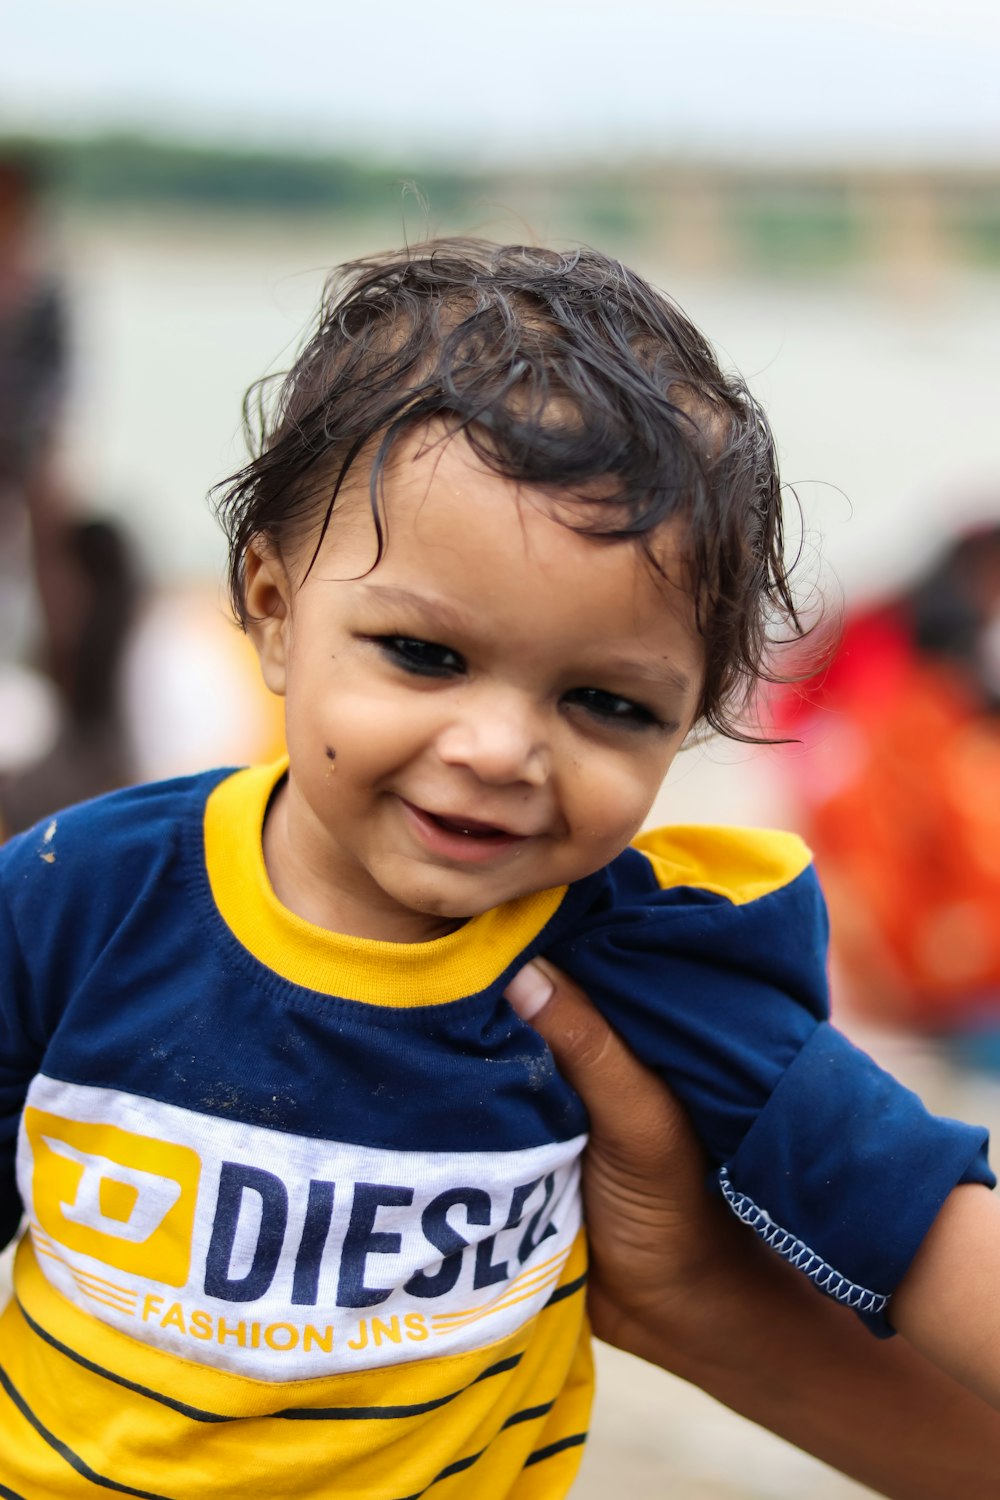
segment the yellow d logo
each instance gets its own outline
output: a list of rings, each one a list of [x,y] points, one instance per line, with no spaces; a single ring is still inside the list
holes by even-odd
[[[190,1268],[191,1241],[201,1161],[193,1149],[128,1132],[112,1125],[83,1123],[28,1107],[23,1118],[34,1158],[33,1191],[35,1210],[41,1228],[57,1243],[90,1256],[109,1266],[179,1287],[186,1285]]]

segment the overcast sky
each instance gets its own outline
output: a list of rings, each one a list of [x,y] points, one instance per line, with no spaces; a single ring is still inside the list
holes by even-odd
[[[522,0],[62,0],[0,0],[0,128],[88,129],[115,126],[236,141],[364,150],[394,161],[426,152],[476,163],[577,155],[675,152],[1000,160],[1000,3],[996,0]]]

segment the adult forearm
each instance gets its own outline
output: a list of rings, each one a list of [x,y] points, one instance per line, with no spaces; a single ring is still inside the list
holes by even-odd
[[[901,1338],[877,1342],[850,1314],[821,1296],[781,1262],[740,1233],[739,1260],[709,1273],[698,1298],[671,1298],[660,1319],[614,1329],[613,1341],[690,1381],[727,1406],[893,1500],[993,1500],[1000,1491],[1000,1415],[931,1364]]]

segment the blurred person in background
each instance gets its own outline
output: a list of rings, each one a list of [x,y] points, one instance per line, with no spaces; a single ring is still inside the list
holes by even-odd
[[[787,759],[803,832],[814,849],[833,915],[833,930],[849,1003],[860,1016],[876,1022],[963,1038],[963,1053],[995,1063],[1000,1053],[1000,627],[1000,523],[966,530],[947,543],[913,585],[847,617],[834,658],[823,673],[778,700],[778,723],[795,740]]]
[[[131,739],[122,709],[119,689],[122,663],[134,618],[138,587],[130,548],[120,528],[113,521],[96,519],[66,520],[49,541],[66,576],[66,592],[58,596],[57,620],[65,633],[47,663],[58,694],[59,718],[54,740],[40,755],[0,779],[0,829],[8,835],[23,830],[69,802],[80,801],[117,788],[132,779]]]
[[[43,176],[38,161],[23,154],[0,156],[0,702],[5,723],[0,731],[0,833],[16,832],[57,807],[113,788],[129,778],[129,758],[116,704],[118,668],[133,609],[135,582],[129,546],[115,523],[80,520],[60,471],[59,450],[68,365],[66,312],[61,284],[52,266],[42,211]],[[36,658],[52,686],[49,692],[23,667]]]

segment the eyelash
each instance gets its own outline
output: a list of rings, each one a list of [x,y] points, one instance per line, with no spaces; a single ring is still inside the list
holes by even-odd
[[[428,677],[449,677],[459,675],[465,668],[464,659],[455,651],[442,645],[417,638],[394,636],[379,636],[371,639],[393,663],[411,674]]]
[[[465,670],[465,659],[451,648],[418,638],[395,636],[378,636],[369,638],[393,664],[411,675],[433,678],[457,677]],[[596,688],[586,687],[572,690],[564,695],[564,702],[574,707],[580,707],[595,720],[629,731],[665,727],[660,719],[647,707],[614,693]]]
[[[565,696],[565,701],[580,707],[599,720],[614,723],[616,727],[633,730],[664,727],[661,720],[650,710],[642,705],[613,693],[593,688],[574,689]]]

